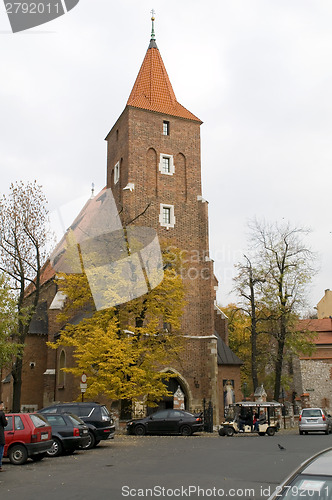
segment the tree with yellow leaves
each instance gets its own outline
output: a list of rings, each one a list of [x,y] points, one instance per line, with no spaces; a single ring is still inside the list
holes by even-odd
[[[113,400],[128,399],[135,401],[142,401],[151,406],[168,393],[165,383],[172,375],[161,370],[175,360],[183,346],[183,339],[180,333],[180,321],[184,306],[184,288],[179,271],[180,261],[179,253],[172,246],[172,252],[163,251],[164,268],[164,279],[158,286],[146,294],[123,305],[96,311],[86,274],[57,274],[57,281],[59,288],[67,297],[64,308],[57,319],[65,325],[61,331],[59,339],[54,343],[49,343],[50,347],[68,346],[74,349],[75,366],[63,370],[79,377],[84,372],[88,377],[87,398],[94,398],[102,394]],[[83,310],[87,311],[85,317],[79,324],[72,324],[70,319]]]

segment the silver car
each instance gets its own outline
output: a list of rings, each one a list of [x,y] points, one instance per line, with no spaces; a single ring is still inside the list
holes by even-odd
[[[332,448],[328,448],[313,456],[304,462],[279,486],[275,490],[268,500],[278,500],[282,499],[293,500],[311,499],[318,500],[332,500]]]
[[[299,418],[299,434],[308,434],[308,432],[323,432],[328,435],[332,430],[332,421],[329,415],[323,410],[319,408],[306,408],[301,411]]]

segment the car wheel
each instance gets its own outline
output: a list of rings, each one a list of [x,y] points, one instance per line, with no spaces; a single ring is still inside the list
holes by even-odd
[[[59,439],[55,437],[54,439],[53,437],[53,442],[51,448],[47,451],[47,455],[50,457],[56,457],[62,454],[62,445]]]
[[[135,435],[138,436],[142,436],[146,434],[146,430],[144,426],[142,425],[136,425],[134,431]]]
[[[38,462],[36,461],[40,461],[46,456],[46,452],[42,453],[39,453],[32,456],[31,457],[33,461]]]
[[[329,433],[329,429],[326,429],[325,434],[326,435],[330,434]]]
[[[96,439],[92,431],[89,430],[88,434],[89,438],[89,439],[86,445],[82,447],[85,450],[91,449],[91,448],[95,447],[97,443],[96,444]]]
[[[300,430],[299,433],[301,435],[303,435],[303,431]]]
[[[234,429],[232,427],[228,427],[225,431],[226,432],[226,436],[231,437],[234,435]]]
[[[272,427],[268,427],[266,431],[266,434],[269,436],[274,436],[275,432],[275,429]]]
[[[265,434],[265,432],[258,432],[259,436],[264,436]]]
[[[218,432],[220,436],[225,436],[225,432],[224,428],[220,428]]]
[[[180,430],[181,435],[184,436],[191,436],[192,432],[192,430],[190,426],[188,425],[183,425]]]
[[[20,465],[24,464],[27,460],[28,456],[27,450],[23,445],[17,444],[10,448],[8,455],[9,458],[11,463],[15,465]]]

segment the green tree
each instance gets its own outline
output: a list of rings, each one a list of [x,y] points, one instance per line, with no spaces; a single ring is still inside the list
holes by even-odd
[[[305,306],[308,287],[314,273],[313,263],[315,257],[304,241],[309,232],[306,228],[293,227],[288,223],[268,223],[255,220],[250,223],[252,248],[256,256],[256,261],[261,273],[264,277],[264,282],[261,289],[260,299],[268,313],[268,331],[275,343],[275,349],[271,348],[274,364],[274,399],[279,400],[283,368],[286,354],[307,350],[313,348],[310,340],[295,328],[299,315]]]
[[[4,273],[10,281],[11,287],[17,291],[17,328],[13,335],[14,342],[24,345],[31,321],[39,299],[40,288],[41,268],[46,258],[46,246],[48,239],[48,213],[46,207],[46,200],[41,188],[36,182],[30,183],[17,182],[11,185],[8,196],[3,195],[0,201],[0,222],[1,226],[0,241],[0,271]],[[22,376],[22,356],[17,356],[12,365],[13,387],[13,411],[20,411]]]
[[[250,323],[249,318],[235,303],[231,303],[226,306],[220,308],[224,312],[228,319],[228,335],[229,346],[236,355],[243,361],[243,365],[241,367],[241,376],[242,384],[246,383],[248,387],[251,387],[251,366],[250,343]]]
[[[23,346],[14,342],[13,338],[15,334],[17,326],[17,306],[16,301],[12,293],[4,276],[0,274],[0,369],[11,363],[14,356],[18,356],[21,352]]]
[[[250,338],[251,366],[251,377],[254,391],[258,386],[258,359],[257,342],[260,331],[260,324],[264,317],[262,304],[260,300],[262,286],[265,281],[264,274],[260,268],[259,270],[248,256],[244,255],[244,261],[236,265],[238,273],[234,280],[235,282],[235,289],[240,298],[240,302],[239,306],[241,310],[246,316],[249,323],[248,327],[250,331],[249,340]]]

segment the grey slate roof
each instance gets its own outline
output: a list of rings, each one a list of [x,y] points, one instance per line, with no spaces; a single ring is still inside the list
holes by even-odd
[[[215,334],[217,338],[217,359],[218,365],[241,365],[244,363],[238,357],[225,343],[215,331]]]
[[[48,335],[48,322],[47,305],[46,301],[38,304],[35,312],[30,323],[28,333],[31,334]]]

